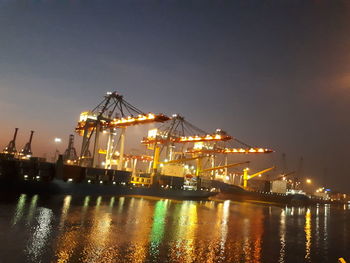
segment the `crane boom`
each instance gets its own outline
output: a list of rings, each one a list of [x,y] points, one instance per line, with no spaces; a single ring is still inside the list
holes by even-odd
[[[221,166],[214,167],[202,170],[202,172],[204,172],[218,170],[226,168],[228,168],[241,165],[244,164],[250,163],[250,161],[246,161],[246,162],[235,163]]]
[[[207,156],[198,156],[196,157],[188,158],[184,158],[176,160],[167,161],[163,162],[159,162],[159,163],[164,164],[168,164],[179,163],[187,161],[195,160],[206,157]]]
[[[258,148],[254,147],[256,148],[233,148],[213,149],[189,149],[185,152],[189,154],[198,153],[211,153],[230,154],[250,154],[254,153],[258,154],[263,153],[271,153],[274,151],[273,150],[265,148]]]
[[[247,188],[248,180],[249,180],[259,175],[267,172],[272,170],[276,168],[276,166],[272,166],[272,167],[266,169],[258,172],[251,175],[248,175],[248,170],[250,169],[244,169],[243,180],[243,187],[246,188]]]
[[[267,172],[276,168],[274,165],[273,167],[271,167],[256,173],[251,175],[249,175],[249,179],[250,179],[259,175]]]
[[[293,172],[290,172],[283,174],[275,179],[273,180],[278,180],[282,178],[296,173],[296,171],[291,171]]]

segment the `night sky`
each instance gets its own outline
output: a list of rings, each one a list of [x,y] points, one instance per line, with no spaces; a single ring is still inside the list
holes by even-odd
[[[286,153],[289,170],[297,169],[300,157],[304,157],[304,175],[313,179],[316,185],[326,184],[329,188],[350,192],[350,127],[349,116],[350,94],[350,0],[292,0],[288,1],[256,0],[180,0],[130,0],[126,1],[110,0],[0,0],[0,148],[4,148],[11,138],[15,127],[20,127],[17,148],[21,148],[28,138],[31,129],[36,131],[33,143],[34,155],[52,155],[55,149],[53,138],[60,137],[64,140],[58,149],[65,150],[68,136],[72,132],[81,111],[92,109],[102,98],[107,91],[118,91],[132,104],[146,112],[180,113],[197,126],[210,132],[219,127],[248,144],[265,146],[277,150],[274,154],[257,158],[256,165],[250,164],[253,169],[263,169],[274,164],[281,166],[281,154]],[[135,128],[133,138],[146,134],[146,128]],[[136,147],[137,142],[128,141],[128,147]]]

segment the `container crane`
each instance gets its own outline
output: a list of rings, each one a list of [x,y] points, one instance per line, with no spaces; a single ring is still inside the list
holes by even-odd
[[[273,166],[271,167],[266,169],[258,172],[251,175],[248,175],[249,168],[245,168],[243,171],[243,186],[246,190],[247,187],[248,181],[249,180],[257,176],[262,175],[262,174],[272,170],[276,168],[277,167]]]
[[[18,130],[18,128],[15,128],[15,130],[13,138],[8,144],[3,151],[3,153],[8,154],[15,154],[17,153],[16,146],[16,141]]]
[[[147,145],[149,149],[154,150],[153,174],[154,175],[157,170],[157,163],[159,163],[160,154],[165,148],[165,159],[172,160],[174,159],[174,153],[173,149],[178,145],[182,148],[180,152],[184,153],[183,147],[187,143],[214,142],[222,141],[226,141],[233,138],[225,132],[219,129],[216,130],[215,133],[210,133],[206,132],[187,121],[182,115],[174,114],[169,122],[162,125],[157,129],[150,130],[147,137],[143,139],[141,143]],[[192,155],[197,161],[197,174],[199,174],[199,170],[201,170],[201,158],[196,158],[202,155],[197,153]]]
[[[165,124],[152,132],[148,137],[144,138],[141,143],[146,145],[159,144],[168,146],[175,143],[186,143],[207,142],[225,141],[233,139],[232,137],[222,130],[218,129],[213,133],[209,133],[200,129],[189,122],[182,116],[175,113],[172,117],[170,122]]]
[[[83,136],[83,140],[80,157],[81,166],[85,159],[92,159],[92,167],[98,167],[99,138],[102,131],[109,132],[108,142],[106,154],[105,168],[110,168],[111,160],[115,152],[114,140],[114,136],[116,136],[116,130],[120,128],[120,144],[118,170],[122,169],[124,152],[125,136],[126,128],[130,126],[156,122],[163,122],[170,119],[168,117],[162,114],[145,113],[133,106],[124,99],[123,96],[115,92],[108,92],[104,98],[92,111],[84,112],[80,115],[80,119],[75,130],[79,135]],[[90,141],[94,133],[94,141],[92,158],[90,158],[89,149]]]

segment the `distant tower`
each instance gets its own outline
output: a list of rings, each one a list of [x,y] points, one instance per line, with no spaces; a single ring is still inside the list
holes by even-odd
[[[68,161],[73,162],[77,160],[78,159],[77,155],[76,150],[74,147],[74,135],[71,134],[69,137],[69,140],[68,147],[65,151],[63,155],[63,161],[66,162]]]
[[[287,167],[286,155],[284,152],[282,155],[282,170],[283,168],[282,173],[283,175],[287,173],[288,170]]]
[[[18,153],[17,152],[15,144],[18,131],[18,128],[15,128],[15,131],[13,139],[11,140],[7,146],[3,151],[3,153],[14,154]]]
[[[29,142],[25,144],[24,148],[21,150],[20,155],[22,155],[24,157],[31,157],[33,153],[32,154],[31,145],[33,136],[34,132],[35,131],[31,131]]]
[[[303,180],[303,166],[304,160],[302,156],[300,159],[298,168],[295,179],[294,180],[295,187],[296,189],[300,189],[301,185],[301,181]]]

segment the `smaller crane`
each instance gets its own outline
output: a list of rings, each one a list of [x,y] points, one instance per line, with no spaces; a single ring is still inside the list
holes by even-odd
[[[293,171],[283,174],[273,180],[278,180],[283,179],[284,181],[286,177],[292,175],[296,173],[296,171]]]
[[[31,131],[30,137],[28,142],[27,142],[23,148],[20,153],[20,156],[22,156],[22,158],[30,158],[32,155],[33,154],[31,149],[31,145],[34,132],[35,131]]]
[[[76,162],[78,159],[78,158],[75,147],[74,146],[74,135],[72,134],[70,135],[69,136],[69,140],[68,147],[65,151],[63,155],[63,158],[64,162],[68,163],[68,164]]]
[[[244,171],[243,176],[243,186],[246,190],[248,182],[248,180],[249,180],[255,177],[272,170],[276,168],[277,167],[273,166],[271,167],[266,169],[258,172],[251,175],[248,175],[248,172],[249,168],[246,168],[242,171]]]
[[[7,146],[3,151],[3,153],[8,154],[16,154],[17,152],[15,144],[18,131],[18,128],[15,128],[15,131],[13,139],[11,140]]]
[[[244,162],[236,163],[220,166],[218,166],[214,167],[201,170],[201,172],[206,172],[210,171],[219,170],[232,167],[237,166],[244,164],[250,163],[250,161],[246,161]]]

